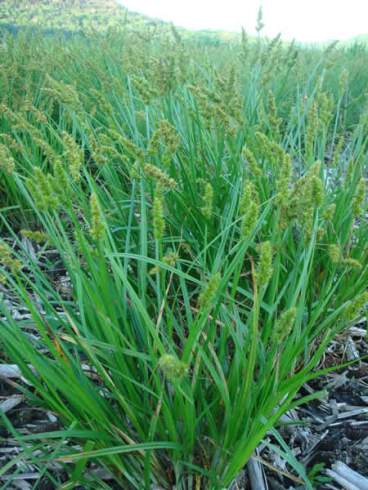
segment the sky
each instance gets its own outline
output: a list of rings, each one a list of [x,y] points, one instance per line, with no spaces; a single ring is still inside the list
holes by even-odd
[[[216,29],[232,31],[239,31],[243,26],[250,35],[255,32],[256,17],[260,4],[262,4],[265,27],[262,34],[272,37],[280,32],[285,40],[295,39],[304,42],[318,42],[332,40],[343,40],[362,34],[368,34],[368,0],[118,0],[125,6],[134,11],[175,23],[176,25],[192,29]]]

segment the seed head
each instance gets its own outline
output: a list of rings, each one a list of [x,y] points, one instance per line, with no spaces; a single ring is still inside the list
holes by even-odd
[[[0,264],[4,267],[8,269],[13,273],[15,274],[21,270],[22,266],[21,262],[17,259],[13,257],[13,255],[12,251],[8,245],[3,241],[1,239],[0,244]]]
[[[201,210],[205,218],[208,220],[211,218],[213,210],[213,200],[214,194],[212,185],[210,183],[206,183],[204,191],[204,194],[203,199],[204,205]]]
[[[179,146],[180,140],[179,135],[175,128],[165,119],[160,122],[158,130],[160,133],[160,138],[163,143],[166,147],[166,149],[169,153],[174,154]]]
[[[68,178],[67,173],[62,163],[60,161],[55,164],[54,169],[54,177],[51,181],[51,186],[55,195],[56,195],[62,204],[67,204],[70,198],[71,187]]]
[[[47,241],[48,237],[46,233],[38,230],[34,231],[25,229],[22,229],[20,233],[21,233],[21,235],[37,243],[43,243]]]
[[[322,181],[319,177],[315,176],[312,176],[311,182],[312,190],[312,194],[314,201],[316,207],[320,207],[322,204],[324,196],[324,189]]]
[[[276,196],[276,202],[284,209],[287,205],[289,200],[290,188],[289,190],[292,173],[292,164],[290,155],[285,153],[282,163],[279,169],[279,175],[276,184],[277,195]]]
[[[322,204],[324,191],[323,188],[323,184],[319,176],[320,168],[320,162],[316,162],[303,177],[300,178],[295,184],[291,197],[288,209],[289,217],[295,219],[299,225],[303,228],[306,238],[310,238],[312,234],[313,224],[314,210]]]
[[[239,210],[242,217],[241,226],[241,238],[248,238],[252,233],[257,223],[259,215],[259,197],[257,192],[252,182],[247,180],[244,186],[243,193],[240,200]]]
[[[63,156],[69,166],[71,176],[75,182],[80,180],[80,172],[83,162],[84,157],[83,152],[79,145],[75,141],[73,137],[69,133],[64,132],[63,134],[64,152]]]
[[[336,204],[333,203],[327,207],[323,215],[323,218],[327,221],[332,221],[335,214],[336,208]]]
[[[4,144],[0,144],[0,170],[2,170],[10,176],[13,172],[15,168],[15,163],[13,158],[8,148]]]
[[[328,248],[328,254],[330,259],[332,263],[337,264],[338,264],[341,262],[342,258],[342,253],[340,247],[336,244],[330,244]]]
[[[262,175],[262,171],[252,151],[248,148],[244,147],[242,151],[243,158],[245,159],[248,164],[249,168],[251,172],[254,176],[260,176]]]
[[[153,223],[153,228],[154,236],[156,240],[161,240],[163,237],[165,229],[164,208],[164,198],[162,186],[159,181],[156,185],[153,201],[152,215]]]
[[[173,267],[174,267],[178,259],[178,254],[171,251],[172,252],[168,252],[165,256],[162,257],[162,262],[167,265]],[[150,274],[154,274],[159,272],[160,270],[160,266],[156,265],[158,266],[154,266],[149,272]]]
[[[327,129],[330,123],[333,116],[334,102],[332,96],[322,91],[318,98],[318,104],[320,109],[319,114],[320,121],[321,123],[321,127]]]
[[[270,241],[266,241],[259,244],[258,248],[259,254],[259,258],[258,269],[256,275],[257,283],[260,288],[267,285],[271,277],[273,272],[272,261],[272,254],[273,256],[272,246]]]
[[[368,291],[365,291],[359,295],[354,299],[350,301],[350,303],[346,308],[344,314],[344,319],[349,322],[356,319],[361,312],[366,306],[368,303]]]
[[[362,263],[357,260],[353,258],[349,257],[342,260],[342,264],[350,268],[359,270],[362,269]]]
[[[204,309],[211,306],[219,288],[221,280],[221,276],[219,271],[212,276],[199,296],[198,305],[200,309]]]
[[[45,174],[38,166],[34,170],[34,175],[32,179],[28,180],[29,188],[36,205],[39,209],[44,211],[51,210],[56,210],[61,204],[59,196],[55,191],[55,186],[54,188],[55,181],[51,174]]]
[[[90,199],[90,211],[91,217],[90,234],[95,241],[99,241],[102,237],[104,233],[104,227],[103,223],[100,209],[97,196],[95,193],[92,193]]]
[[[295,321],[297,311],[295,307],[292,307],[281,314],[280,318],[276,322],[274,334],[273,336],[276,341],[281,342],[288,337],[293,328]]]
[[[177,358],[176,356],[169,354],[165,354],[160,357],[158,364],[159,368],[167,379],[173,381],[182,379],[186,374],[188,370],[188,366]]]
[[[344,144],[344,137],[342,134],[338,140],[336,145],[334,151],[331,164],[332,167],[336,168],[340,160],[341,156],[342,149]]]
[[[365,201],[365,182],[364,178],[361,178],[357,186],[355,194],[353,199],[352,206],[353,217],[356,217],[360,216],[363,211],[363,205]]]
[[[151,164],[145,164],[144,166],[144,170],[145,174],[155,179],[157,183],[158,183],[164,188],[170,189],[174,189],[177,185],[175,180],[171,178],[163,171],[159,168]]]

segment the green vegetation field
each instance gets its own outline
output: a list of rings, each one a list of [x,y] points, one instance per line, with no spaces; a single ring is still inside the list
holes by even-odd
[[[165,24],[133,23],[122,8],[120,25],[115,15],[108,24],[100,10],[93,14],[93,2],[37,2],[37,28],[30,29],[32,2],[0,2],[1,24],[20,27],[16,34],[1,30],[0,57],[0,167],[1,361],[18,365],[26,382],[17,384],[30,404],[55,413],[61,425],[58,431],[25,436],[15,432],[5,414],[0,420],[26,448],[25,457],[42,468],[51,460],[63,465],[62,479],[54,488],[193,489],[228,489],[265,436],[290,409],[309,400],[298,394],[301,386],[322,372],[321,359],[330,341],[360,318],[368,301],[368,264],[366,198],[368,106],[368,53],[364,46],[312,48],[246,36],[228,42],[181,32]],[[85,470],[93,461],[110,473],[112,481],[84,481]],[[101,29],[83,28],[92,14]],[[0,470],[0,475],[15,472],[15,462]],[[83,14],[67,14],[87,9],[78,29],[74,21]],[[69,31],[43,34],[40,27]],[[306,488],[314,488],[301,469]],[[22,320],[13,310],[28,312]]]

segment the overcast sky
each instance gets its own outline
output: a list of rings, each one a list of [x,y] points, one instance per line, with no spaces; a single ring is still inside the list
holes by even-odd
[[[118,0],[129,9],[154,17],[173,22],[178,25],[192,29],[220,29],[234,31],[244,26],[249,33],[254,32],[257,11],[261,3],[263,7],[265,27],[264,35],[273,36],[281,32],[284,39],[296,39],[302,41],[320,41],[340,39],[347,39],[360,34],[368,34],[368,0]]]

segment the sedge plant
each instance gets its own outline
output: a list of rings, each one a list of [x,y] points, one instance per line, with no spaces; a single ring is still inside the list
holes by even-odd
[[[330,341],[359,318],[368,301],[367,285],[368,271],[366,205],[366,130],[368,118],[352,81],[336,84],[332,51],[283,46],[278,39],[249,46],[254,62],[249,63],[244,38],[240,47],[231,43],[206,49],[190,40],[153,40],[130,46],[131,35],[115,33],[109,47],[104,36],[69,40],[60,51],[37,37],[30,45],[45,53],[49,73],[36,72],[28,83],[33,102],[24,109],[20,89],[16,100],[5,99],[1,119],[3,153],[1,181],[5,192],[2,216],[1,267],[2,295],[30,314],[26,320],[17,320],[3,301],[0,342],[7,359],[19,366],[26,382],[17,385],[30,403],[56,414],[61,430],[19,437],[23,444],[33,444],[38,454],[27,452],[31,462],[64,464],[67,480],[63,485],[87,484],[83,473],[90,461],[97,462],[120,488],[228,489],[266,435],[276,426],[284,413],[312,398],[299,395],[300,387],[323,371],[319,363]],[[340,50],[334,56],[356,65],[356,55]],[[174,52],[172,64],[160,60],[160,52]],[[59,274],[68,278],[68,288],[60,288]],[[22,35],[5,49],[16,50]],[[123,54],[118,40],[126,42]],[[87,68],[80,73],[81,59]]]

